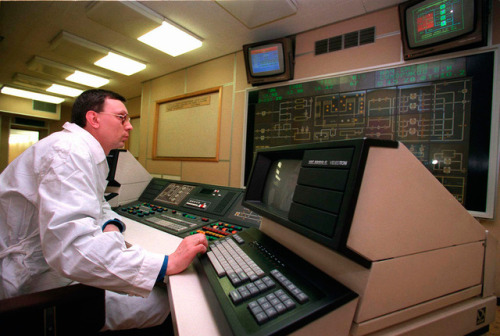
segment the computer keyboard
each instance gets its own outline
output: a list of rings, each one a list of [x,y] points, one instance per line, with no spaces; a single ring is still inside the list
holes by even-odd
[[[262,335],[285,334],[295,330],[347,303],[356,298],[357,294],[336,281],[255,228],[252,228],[226,238],[211,243],[208,252],[200,257],[200,264],[205,273],[232,330],[235,335]]]

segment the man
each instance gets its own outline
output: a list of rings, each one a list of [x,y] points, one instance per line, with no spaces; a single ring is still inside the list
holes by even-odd
[[[0,176],[0,299],[67,285],[74,281],[106,289],[106,323],[104,329],[124,329],[148,327],[161,324],[170,313],[165,288],[154,285],[166,276],[181,272],[186,269],[197,254],[206,252],[207,242],[203,235],[194,235],[184,239],[173,254],[166,256],[148,252],[138,246],[127,248],[121,232],[126,228],[104,199],[104,193],[108,171],[106,156],[111,149],[122,147],[127,139],[132,128],[123,97],[113,92],[98,89],[85,91],[77,98],[73,106],[71,123],[65,123],[62,130],[43,139],[28,149],[8,166]]]

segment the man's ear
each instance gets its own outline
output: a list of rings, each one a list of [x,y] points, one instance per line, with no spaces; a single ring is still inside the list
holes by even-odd
[[[99,115],[97,112],[90,110],[88,112],[87,110],[86,117],[87,125],[88,127],[96,129],[99,128]]]

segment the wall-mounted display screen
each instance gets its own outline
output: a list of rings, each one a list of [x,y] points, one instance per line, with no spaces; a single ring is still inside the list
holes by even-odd
[[[283,49],[281,44],[271,44],[261,47],[257,47],[249,49],[251,63],[251,69],[253,76],[262,76],[270,74],[278,74],[284,72],[283,61]]]
[[[487,41],[488,21],[488,0],[409,0],[399,5],[399,12],[403,55],[405,60],[459,50],[467,49],[486,45]]]
[[[289,38],[281,38],[277,39],[249,44],[243,46],[243,52],[245,60],[245,65],[248,83],[255,85],[261,85],[269,83],[284,81],[293,79],[294,67],[294,56],[293,39]]]
[[[450,1],[438,0],[427,0],[406,9],[406,19],[408,23],[412,25],[412,29],[408,30],[408,39],[410,47],[415,47],[434,43],[438,43],[470,32],[474,30],[474,1],[454,0]]]

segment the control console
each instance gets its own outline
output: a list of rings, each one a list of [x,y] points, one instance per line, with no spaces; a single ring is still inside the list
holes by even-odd
[[[245,228],[260,226],[260,216],[241,205],[244,190],[235,188],[153,178],[138,200],[115,208],[115,211],[121,215],[163,231],[182,237],[198,233],[205,234],[208,240],[212,241],[240,232]]]

